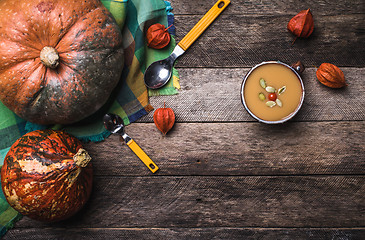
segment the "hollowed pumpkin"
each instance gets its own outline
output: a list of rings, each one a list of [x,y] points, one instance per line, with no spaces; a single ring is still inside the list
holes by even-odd
[[[95,112],[104,104],[119,81],[124,61],[121,32],[112,16],[99,0],[1,0],[0,8],[0,100],[10,109],[22,118],[38,124],[67,124],[79,121]]]

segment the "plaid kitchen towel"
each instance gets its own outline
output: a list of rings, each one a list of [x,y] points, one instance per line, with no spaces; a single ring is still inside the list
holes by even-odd
[[[19,137],[32,130],[50,128],[64,130],[84,141],[101,141],[110,134],[103,126],[102,119],[105,113],[112,112],[120,115],[123,119],[125,124],[129,124],[154,109],[149,103],[149,96],[177,94],[177,90],[179,87],[179,78],[176,69],[174,69],[172,80],[163,88],[158,90],[149,90],[145,87],[143,77],[144,72],[147,66],[154,61],[166,58],[172,51],[176,44],[174,38],[171,38],[171,42],[166,48],[158,50],[152,49],[147,47],[145,39],[145,33],[149,26],[155,23],[161,23],[167,27],[173,24],[173,18],[172,9],[170,3],[162,0],[101,0],[105,7],[111,12],[122,31],[123,37],[123,44],[125,51],[125,61],[121,81],[107,103],[98,112],[87,118],[77,123],[66,126],[42,126],[27,122],[17,116],[7,108],[0,102],[0,168],[4,158],[10,147]],[[22,216],[8,205],[1,190],[0,192],[0,238],[11,227],[13,223]],[[170,35],[175,35],[175,28],[173,26],[169,28]]]

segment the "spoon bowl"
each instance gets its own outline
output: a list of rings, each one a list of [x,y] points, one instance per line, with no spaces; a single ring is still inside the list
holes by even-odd
[[[124,124],[122,118],[118,115],[112,114],[108,113],[110,114],[105,114],[103,120],[105,128],[109,131],[114,134],[118,134],[123,135],[124,133]]]
[[[172,72],[172,68],[174,64],[174,60],[170,55],[168,58],[158,61],[157,61],[153,63],[146,69],[144,77],[145,84],[148,88],[155,89],[160,88],[166,84],[169,80],[171,78]]]

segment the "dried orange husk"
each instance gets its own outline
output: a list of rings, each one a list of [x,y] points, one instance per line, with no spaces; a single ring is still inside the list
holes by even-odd
[[[148,47],[150,47],[156,49],[161,49],[167,46],[169,43],[171,39],[170,35],[167,28],[163,25],[158,23],[151,25],[148,29],[146,33],[147,43]]]
[[[154,122],[156,126],[163,134],[164,135],[166,135],[168,131],[172,128],[175,122],[175,115],[174,111],[170,108],[166,108],[164,102],[164,106],[165,107],[156,109],[153,116]]]
[[[345,80],[344,74],[341,69],[334,65],[330,63],[322,63],[316,72],[317,79],[323,84],[328,87],[335,88],[340,88],[346,86],[347,86],[347,84]]]
[[[295,16],[290,20],[286,28],[296,36],[299,37],[308,38],[312,33],[314,29],[314,22],[313,17],[309,9],[300,11],[296,16]]]

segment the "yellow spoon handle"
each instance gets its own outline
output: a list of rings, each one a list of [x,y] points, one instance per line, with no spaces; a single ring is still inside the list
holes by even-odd
[[[188,33],[178,44],[185,52],[190,46],[206,29],[219,15],[230,3],[230,1],[228,0],[218,0],[214,5],[199,21]]]
[[[127,144],[130,148],[140,159],[150,170],[153,174],[154,173],[159,169],[158,167],[148,156],[137,144],[132,138],[131,140],[127,142]]]

